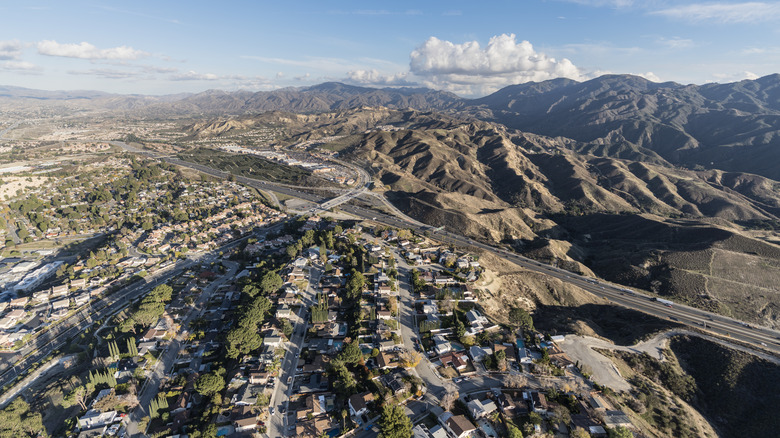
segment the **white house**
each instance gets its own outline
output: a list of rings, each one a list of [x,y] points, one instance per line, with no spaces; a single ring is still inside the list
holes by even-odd
[[[469,411],[473,418],[478,419],[482,418],[489,415],[497,410],[496,404],[491,400],[482,401],[477,399],[468,402],[467,405]]]

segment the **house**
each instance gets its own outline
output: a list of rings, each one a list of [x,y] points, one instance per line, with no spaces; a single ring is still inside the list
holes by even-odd
[[[435,335],[433,338],[435,344],[434,348],[435,352],[439,355],[445,354],[452,351],[452,346],[449,341],[445,340],[447,339],[440,335]]]
[[[547,415],[549,407],[546,398],[544,394],[539,392],[531,392],[531,399],[533,412],[543,415]]]
[[[276,317],[277,319],[282,318],[290,318],[291,316],[291,312],[290,307],[286,304],[281,304],[277,309],[276,313]]]
[[[305,408],[303,409],[299,409],[296,414],[296,418],[300,420],[308,419],[309,415],[316,417],[326,412],[324,404],[325,400],[324,396],[319,396],[312,394],[305,398],[304,402]]]
[[[494,354],[500,352],[498,351],[503,351],[507,360],[510,361],[516,361],[515,354],[515,350],[512,346],[512,344],[506,344],[494,343],[493,348]]]
[[[318,438],[335,427],[332,423],[330,418],[326,417],[319,417],[314,419],[296,423],[295,430],[295,436],[299,438]]]
[[[70,305],[70,300],[67,298],[63,298],[63,299],[55,301],[54,300],[51,304],[52,308],[54,311],[63,309],[67,309]]]
[[[264,387],[259,385],[253,385],[247,383],[240,388],[232,398],[231,403],[237,406],[251,406],[257,403],[257,399],[259,394],[263,392]]]
[[[80,294],[73,297],[73,300],[76,307],[78,307],[82,306],[86,304],[90,301],[91,295],[87,292],[85,292]]]
[[[601,396],[597,392],[592,392],[588,398],[586,399],[591,408],[597,411],[601,412],[605,412],[609,407],[609,406]]]
[[[86,285],[86,279],[84,278],[80,278],[78,279],[74,279],[70,281],[70,288],[73,289],[81,289],[85,287]]]
[[[302,367],[302,371],[305,373],[321,373],[325,371],[325,366],[328,361],[329,363],[329,358],[320,354],[316,354],[313,359],[311,363],[304,364]]]
[[[459,371],[466,369],[468,365],[468,358],[461,354],[455,352],[451,352],[444,355],[440,356],[440,360],[443,366],[451,366]]]
[[[246,418],[236,420],[233,423],[235,428],[235,432],[245,432],[252,431],[256,430],[258,425],[256,417]]]
[[[376,355],[377,368],[382,369],[395,368],[399,366],[399,363],[396,355],[389,354],[382,351],[377,357]]]
[[[379,378],[381,384],[391,390],[393,394],[398,394],[404,391],[406,387],[399,372],[382,375]]]
[[[633,426],[629,418],[623,411],[617,410],[606,410],[603,416],[604,425],[609,428],[624,427],[629,428]]]
[[[367,413],[368,413],[368,408],[367,404],[375,399],[373,393],[365,392],[361,394],[355,394],[349,397],[348,404],[351,416],[358,417]]]
[[[469,348],[469,353],[471,356],[473,361],[477,362],[481,362],[485,357],[491,355],[493,351],[489,348],[485,348],[478,346],[473,346]]]
[[[78,438],[99,438],[105,436],[107,431],[107,426],[98,426],[88,429],[81,429],[77,437]]]
[[[437,425],[430,429],[428,429],[425,425],[421,423],[414,427],[412,431],[413,433],[413,438],[449,438],[449,437],[446,431],[441,425]]]
[[[20,319],[25,316],[26,312],[22,309],[14,309],[5,315],[5,317],[14,322],[18,321]]]
[[[140,339],[142,343],[158,339],[161,339],[168,333],[164,330],[158,330],[151,328],[142,335]]]
[[[524,399],[516,400],[509,394],[503,391],[498,397],[498,402],[501,409],[504,414],[510,417],[517,417],[523,415],[527,415],[529,412],[528,405]]]
[[[282,293],[277,300],[277,303],[281,305],[286,305],[288,306],[293,305],[296,303],[296,299],[297,295],[292,291],[289,291],[289,290]]]
[[[446,430],[456,438],[462,438],[471,437],[476,429],[476,426],[464,415],[453,416],[450,412],[446,412],[439,418]]]
[[[266,385],[268,382],[270,374],[267,372],[262,372],[256,371],[258,372],[251,372],[249,375],[249,383],[252,385]]]
[[[155,350],[157,345],[157,340],[152,341],[140,342],[137,347],[138,351],[138,356],[141,357],[151,350]]]
[[[84,429],[90,429],[108,425],[114,422],[117,418],[117,411],[112,411],[102,412],[92,409],[91,409],[85,413],[85,415],[78,419],[79,428]]]
[[[482,401],[478,399],[475,399],[468,402],[467,406],[472,417],[476,419],[484,418],[497,410],[497,406],[492,400]]]
[[[10,307],[15,308],[24,308],[27,304],[29,300],[29,297],[20,297],[10,301]]]
[[[62,296],[67,294],[69,289],[67,284],[60,284],[62,285],[53,286],[51,289],[51,296],[53,297]]]
[[[42,291],[37,291],[33,293],[31,297],[33,301],[39,302],[40,303],[45,302],[49,300],[50,291],[48,290],[40,290]]]
[[[268,346],[273,348],[277,348],[281,345],[282,341],[281,337],[277,334],[274,333],[274,334],[264,337],[263,341],[263,345],[268,345]]]
[[[293,267],[293,268],[288,274],[286,281],[291,283],[297,281],[304,280],[305,278],[305,274],[303,270],[301,268],[297,267]]]
[[[388,310],[380,310],[375,312],[378,319],[393,319],[392,313]]]
[[[531,363],[532,359],[525,348],[523,340],[517,338],[516,345],[517,349],[516,354],[516,360],[521,363]]]
[[[298,387],[298,392],[304,394],[302,393],[307,393],[322,392],[327,391],[329,385],[329,381],[328,377],[326,373],[314,373],[309,376],[309,379],[303,379],[300,383]]]

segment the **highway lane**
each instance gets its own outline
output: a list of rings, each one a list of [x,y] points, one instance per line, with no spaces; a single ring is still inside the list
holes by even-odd
[[[747,328],[740,321],[710,312],[675,303],[672,307],[667,307],[658,302],[652,301],[650,297],[637,292],[631,293],[625,292],[623,287],[600,281],[596,284],[589,282],[590,277],[585,277],[524,257],[512,252],[447,231],[434,231],[431,237],[460,246],[478,248],[509,260],[527,269],[547,274],[565,282],[574,284],[589,292],[602,297],[617,305],[666,319],[675,318],[674,322],[683,324],[737,341],[746,343],[775,354],[780,353],[780,332],[763,327]],[[359,217],[372,220],[390,226],[413,229],[421,233],[428,228],[402,218],[355,205],[343,204],[340,209]],[[318,203],[328,202],[319,196],[286,187],[282,187],[269,182],[240,177],[235,180],[251,186],[292,196]],[[203,166],[176,159],[165,159],[172,163],[193,168],[215,176],[225,177],[227,173]]]
[[[625,287],[583,276],[527,258],[501,248],[497,248],[475,240],[446,231],[432,231],[432,238],[453,244],[457,246],[478,248],[509,260],[524,268],[546,274],[565,282],[572,283],[593,294],[609,300],[611,303],[686,325],[734,340],[746,343],[775,354],[780,353],[780,332],[763,327],[753,326],[749,328],[740,321],[710,312],[676,303],[672,307],[668,307],[637,291],[627,292]],[[354,205],[344,205],[341,209],[360,217],[396,227],[412,228],[419,232],[424,231],[423,227],[408,223],[399,218]],[[702,324],[707,323],[706,329]]]
[[[126,287],[83,309],[62,322],[32,339],[29,344],[20,351],[21,360],[0,374],[0,386],[4,386],[15,379],[18,370],[25,370],[31,365],[39,361],[64,345],[74,336],[88,328],[93,322],[115,313],[128,305],[137,298],[141,293],[154,287],[174,275],[174,271],[169,269],[155,274],[144,280]]]
[[[241,244],[247,239],[256,235],[251,234],[228,243],[208,253],[192,254],[185,260],[181,260],[166,268],[158,271],[138,282],[125,287],[88,306],[45,332],[38,335],[25,347],[18,353],[21,359],[5,369],[0,376],[0,388],[14,381],[19,374],[28,370],[31,365],[40,361],[53,352],[63,347],[70,339],[86,329],[96,320],[104,319],[116,313],[156,286],[165,282],[192,266],[198,264],[204,257],[229,250]],[[282,227],[284,220],[260,230],[261,235],[278,231]]]

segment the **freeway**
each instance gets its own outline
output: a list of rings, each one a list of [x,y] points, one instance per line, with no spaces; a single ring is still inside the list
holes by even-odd
[[[104,319],[109,316],[113,315],[156,286],[165,282],[192,266],[211,253],[204,253],[191,256],[153,274],[142,280],[127,286],[120,290],[109,295],[103,299],[87,306],[33,339],[19,353],[20,360],[4,370],[0,375],[0,388],[13,382],[22,372],[26,372],[32,364],[39,362],[53,352],[63,347],[72,338],[85,330],[92,325],[94,321]],[[217,254],[233,248],[256,234],[250,234],[244,237],[228,243],[214,250],[211,254]],[[263,229],[262,233],[269,233],[278,231],[284,222],[280,222]]]
[[[432,237],[459,246],[477,248],[490,252],[529,270],[543,273],[579,287],[614,304],[686,325],[756,347],[760,350],[765,350],[775,354],[780,353],[780,332],[764,327],[748,325],[741,321],[707,311],[676,303],[669,307],[653,300],[651,296],[627,289],[622,286],[575,274],[565,270],[530,259],[504,249],[495,247],[448,231],[432,231]],[[396,227],[412,228],[419,232],[424,231],[421,227],[407,223],[397,217],[356,206],[348,205],[341,208],[360,217]]]
[[[432,232],[432,237],[455,245],[476,248],[487,251],[511,261],[526,269],[543,273],[579,287],[614,304],[686,325],[739,342],[776,354],[780,353],[780,332],[764,327],[749,326],[738,320],[702,310],[679,304],[669,307],[653,300],[650,296],[634,291],[627,291],[624,287],[582,276],[521,256],[515,253],[444,230]],[[422,232],[430,228],[410,219],[404,215],[391,215],[355,205],[343,204],[341,210],[359,217],[394,227],[407,228]],[[242,177],[235,177],[236,181],[264,190],[272,191],[322,204],[328,201],[319,196],[269,182]],[[172,158],[164,158],[170,163],[192,168],[219,177],[226,177],[227,173],[208,167]],[[362,194],[362,190],[349,192],[355,196]]]
[[[73,337],[92,325],[93,321],[102,319],[117,312],[139,297],[144,292],[169,279],[180,269],[184,269],[195,262],[190,261],[184,262],[182,261],[166,270],[161,271],[147,278],[122,289],[93,304],[89,305],[37,336],[19,352],[20,360],[0,374],[0,387],[13,381],[21,370],[27,370],[32,364],[36,363],[64,345]]]

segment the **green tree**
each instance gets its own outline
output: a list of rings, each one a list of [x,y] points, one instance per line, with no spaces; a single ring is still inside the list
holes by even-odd
[[[300,241],[303,247],[307,248],[313,245],[315,241],[315,234],[314,230],[307,230],[301,238]]]
[[[628,428],[621,426],[616,427],[608,429],[608,438],[633,438],[633,434]]]
[[[41,413],[31,412],[29,404],[20,397],[16,397],[10,404],[0,411],[0,436],[5,437],[16,437],[21,436],[28,437],[47,436],[46,430],[43,426]]]
[[[216,438],[217,436],[217,427],[215,423],[209,423],[204,430],[201,436],[201,438]]]
[[[261,290],[256,284],[247,284],[242,288],[242,292],[253,298],[258,295],[260,294]]]
[[[155,287],[141,302],[150,302],[163,303],[168,302],[172,300],[172,295],[173,291],[172,287],[166,284],[162,284]]]
[[[506,352],[503,350],[499,350],[494,353],[495,358],[496,362],[500,369],[505,369],[506,365],[505,360],[506,362]]]
[[[570,436],[572,438],[591,438],[591,437],[590,433],[583,428],[578,426],[579,427],[577,427],[571,431]]]
[[[133,357],[137,356],[138,354],[135,338],[131,337],[127,339],[127,343],[128,353]]]
[[[459,339],[463,337],[466,333],[466,329],[464,323],[458,318],[456,313],[452,315],[455,319],[454,332],[455,336]]]
[[[263,276],[260,282],[260,288],[263,293],[267,295],[276,291],[280,288],[283,283],[282,279],[279,274],[274,271],[267,271]]]
[[[282,327],[282,331],[286,338],[290,339],[294,330],[292,325],[288,319],[282,319],[281,323]]]
[[[252,351],[258,349],[262,346],[263,339],[257,332],[256,327],[247,328],[247,327],[239,326],[230,330],[226,337],[226,342],[227,356],[232,359],[237,358],[242,355],[247,354]]]
[[[521,308],[517,307],[510,310],[509,314],[509,318],[512,323],[523,328],[525,330],[534,330],[533,320],[530,314],[525,310]]]
[[[381,438],[410,438],[412,435],[412,423],[410,419],[405,413],[403,407],[398,405],[385,405],[382,410],[381,418],[378,423]]]
[[[357,340],[353,340],[352,342],[345,344],[343,349],[340,353],[338,357],[339,359],[348,364],[355,365],[361,361],[363,357]]]
[[[83,411],[86,411],[88,408],[86,403],[88,398],[91,394],[94,389],[94,387],[89,384],[81,386],[78,386],[71,391],[64,399],[66,406],[72,406],[79,405]]]
[[[347,293],[347,297],[351,299],[357,299],[361,296],[364,286],[366,282],[365,276],[360,272],[353,269],[349,279],[346,284]]]
[[[201,375],[195,382],[195,389],[202,395],[209,397],[220,392],[225,386],[225,381],[222,376],[215,372],[210,372],[210,373]]]
[[[508,424],[507,426],[509,438],[523,438],[523,436],[522,431],[513,425],[512,424]]]

